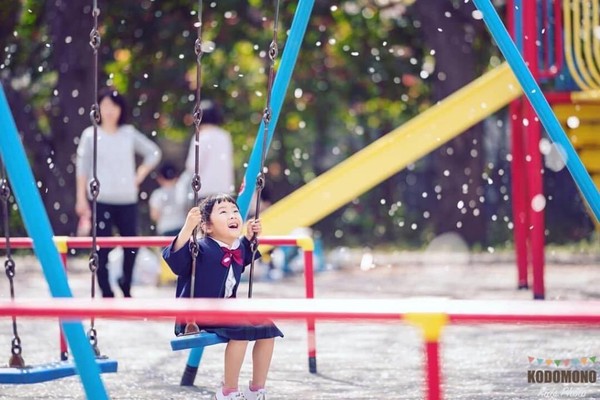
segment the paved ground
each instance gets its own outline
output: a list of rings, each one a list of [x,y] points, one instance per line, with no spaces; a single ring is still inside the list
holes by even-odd
[[[317,323],[318,375],[308,374],[306,355],[306,332],[303,323],[279,323],[286,337],[277,341],[269,382],[270,399],[421,399],[423,382],[420,334],[405,324],[365,324]],[[553,359],[600,356],[600,327],[572,328],[518,326],[465,326],[448,328],[443,335],[442,358],[445,399],[600,399],[600,383],[580,384],[527,384],[528,356]],[[428,254],[399,253],[361,258],[361,252],[349,252],[344,260],[346,268],[317,274],[317,297],[356,298],[381,298],[434,297],[480,299],[530,299],[531,293],[515,290],[515,268],[510,255]],[[103,320],[98,322],[100,350],[119,362],[119,373],[102,376],[112,399],[210,399],[222,373],[222,346],[215,346],[206,350],[195,387],[185,388],[177,386],[188,354],[170,351],[169,343],[172,333],[172,321],[131,321]],[[596,299],[600,297],[600,254],[548,254],[547,299]],[[54,320],[20,320],[20,332],[23,340],[25,360],[30,364],[43,363],[58,358],[57,325]],[[0,399],[80,399],[84,398],[79,380],[73,377],[42,384],[19,386],[0,385]],[[33,257],[18,257],[17,294],[21,297],[47,297],[47,287]],[[301,276],[274,282],[258,282],[255,286],[255,297],[301,297],[304,291]],[[89,278],[81,261],[73,260],[69,280],[76,296],[87,296]],[[10,355],[11,321],[3,318],[0,322],[0,366]],[[134,292],[135,297],[172,298],[173,287],[136,286]],[[8,297],[7,279],[0,279],[0,296]],[[249,364],[245,364],[240,382],[248,381],[250,374]]]

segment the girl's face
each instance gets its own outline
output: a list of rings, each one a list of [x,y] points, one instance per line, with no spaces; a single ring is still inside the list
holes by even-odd
[[[209,221],[206,225],[204,230],[206,234],[217,240],[221,241],[230,245],[241,236],[243,226],[243,222],[237,205],[228,201],[223,201],[214,204]]]
[[[116,103],[108,96],[106,96],[100,101],[99,105],[100,109],[100,113],[103,125],[115,126],[117,125],[122,111],[120,106]]]

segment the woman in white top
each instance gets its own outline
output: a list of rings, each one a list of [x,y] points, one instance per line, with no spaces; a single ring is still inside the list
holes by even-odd
[[[100,91],[98,101],[100,109],[101,121],[98,128],[97,153],[97,175],[100,187],[97,203],[97,236],[112,236],[113,223],[121,236],[137,236],[138,212],[137,204],[139,186],[161,159],[161,150],[155,143],[131,125],[126,124],[127,107],[124,98],[115,89],[107,88]],[[82,133],[77,152],[77,188],[76,211],[81,218],[91,217],[89,183],[93,176],[92,166],[93,146],[93,127],[88,127]],[[123,260],[123,275],[117,280],[124,297],[131,297],[131,285],[134,265],[137,252],[137,248],[125,248]],[[97,271],[98,283],[104,297],[115,297],[109,283],[107,265],[110,248],[100,248],[99,253],[99,263]],[[136,167],[136,155],[140,155],[143,159],[140,165]]]
[[[199,131],[199,146],[198,169],[201,180],[201,187],[198,194],[200,199],[216,194],[224,193],[235,194],[233,144],[230,133],[222,128],[223,118],[220,108],[213,102],[209,100],[202,100],[200,106],[203,111],[203,115]],[[184,185],[184,193],[188,192],[188,200],[184,208],[185,212],[198,204],[193,204],[193,193],[191,189],[191,183],[195,168],[195,134],[191,139],[184,173],[180,177],[179,184]]]

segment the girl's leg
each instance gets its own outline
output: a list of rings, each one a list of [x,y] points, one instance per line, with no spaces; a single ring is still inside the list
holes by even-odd
[[[256,341],[253,348],[253,371],[251,385],[251,390],[257,390],[265,387],[267,376],[269,370],[273,352],[275,339],[273,337],[268,339],[261,339]]]
[[[230,340],[227,345],[225,350],[224,373],[223,389],[238,389],[238,381],[241,368],[245,355],[248,341]]]

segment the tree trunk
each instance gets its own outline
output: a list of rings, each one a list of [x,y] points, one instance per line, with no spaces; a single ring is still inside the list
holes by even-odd
[[[436,180],[431,183],[431,191],[438,185],[441,190],[441,197],[431,214],[436,235],[448,232],[457,232],[471,245],[485,240],[486,226],[487,222],[480,211],[481,204],[479,199],[483,194],[482,174],[484,165],[482,144],[483,127],[478,124],[439,149],[432,154]],[[441,100],[453,93],[477,77],[477,57],[472,45],[477,33],[474,23],[478,22],[471,18],[472,4],[462,4],[455,7],[448,1],[438,3],[435,8],[425,1],[416,1],[412,11],[418,16],[427,46],[434,50],[436,63],[433,94],[435,102]]]
[[[51,140],[54,145],[50,158],[54,168],[47,168],[48,164],[43,160],[47,170],[45,178],[40,177],[46,188],[45,198],[48,211],[56,234],[70,234],[76,230],[77,218],[74,210],[75,200],[75,168],[73,156],[76,152],[77,140],[84,128],[90,125],[89,110],[95,100],[93,96],[93,52],[89,43],[89,34],[93,25],[90,4],[83,4],[77,0],[64,0],[55,2],[48,2],[47,9],[49,31],[53,46],[52,64],[51,69],[58,72],[56,91],[50,102],[50,132]],[[44,166],[39,164],[37,170],[42,170]],[[53,182],[52,186],[46,182]]]

